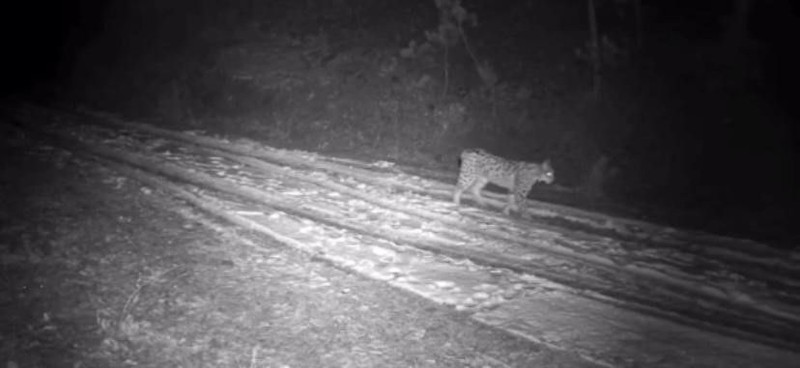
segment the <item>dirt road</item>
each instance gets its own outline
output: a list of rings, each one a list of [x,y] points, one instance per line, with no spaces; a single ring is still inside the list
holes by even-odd
[[[55,110],[28,104],[6,104],[3,109],[2,235],[4,275],[2,356],[8,366],[74,366],[401,367],[604,367],[793,367],[800,325],[797,255],[753,242],[679,230],[537,202],[523,219],[503,217],[496,208],[456,207],[448,201],[451,184],[418,176],[391,163],[350,161],[301,152],[277,150],[247,141],[230,142],[193,133],[170,132],[96,113]]]

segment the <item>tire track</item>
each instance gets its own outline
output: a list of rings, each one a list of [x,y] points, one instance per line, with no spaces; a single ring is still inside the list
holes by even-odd
[[[588,253],[582,248],[576,248],[574,239],[559,233],[559,228],[534,222],[521,224],[536,225],[535,231],[519,230],[520,222],[503,219],[487,224],[468,214],[456,216],[448,205],[433,209],[425,208],[430,199],[415,193],[422,185],[402,184],[412,194],[400,194],[375,187],[377,183],[395,180],[396,174],[375,174],[376,178],[359,180],[367,174],[359,172],[354,181],[350,171],[326,162],[319,163],[318,156],[266,149],[270,154],[254,155],[243,150],[231,152],[227,144],[196,137],[123,123],[127,130],[122,132],[84,126],[78,115],[64,119],[64,115],[47,111],[43,115],[61,120],[54,130],[62,133],[41,132],[48,140],[71,150],[102,157],[115,165],[126,165],[175,181],[234,195],[257,204],[351,232],[457,258],[465,258],[487,266],[508,269],[519,273],[534,275],[575,289],[596,292],[624,306],[685,323],[692,323],[714,319],[725,324],[706,324],[706,328],[787,347],[790,341],[798,341],[795,316],[762,310],[754,311],[745,304],[731,308],[730,299],[712,290],[695,290],[690,282],[654,274],[652,269],[621,265],[611,258]],[[258,182],[267,179],[288,183],[282,190],[295,186],[314,191],[334,193],[347,197],[347,202],[340,199],[326,202],[332,210],[327,212],[292,196],[270,194],[267,188],[258,187]],[[192,144],[188,154],[172,161],[152,159],[152,154],[162,146],[150,143],[158,139],[179,147],[188,142]],[[484,243],[495,243],[520,254],[537,253],[536,261],[513,260],[508,255],[480,249]],[[372,219],[342,217],[354,208],[353,198],[368,203],[357,208],[363,212],[380,212]],[[217,170],[218,176],[201,173],[200,164],[191,169],[177,165],[201,161],[198,157],[219,157],[225,160],[210,160],[204,170]],[[248,183],[227,180],[233,163],[239,165],[236,171],[257,173]],[[589,234],[579,244],[595,246],[601,237]],[[409,224],[419,217],[428,222]],[[73,122],[71,134],[62,132]],[[117,149],[104,148],[117,144]]]

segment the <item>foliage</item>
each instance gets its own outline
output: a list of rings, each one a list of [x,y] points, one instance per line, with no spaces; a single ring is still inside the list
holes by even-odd
[[[766,114],[740,112],[756,104],[738,103],[764,85],[732,78],[727,55],[705,41],[689,40],[667,26],[641,49],[642,35],[630,37],[630,15],[619,11],[630,8],[631,2],[598,2],[599,41],[603,50],[603,99],[591,99],[591,71],[588,67],[584,2],[543,1],[505,3],[506,9],[494,3],[453,0],[368,1],[350,0],[319,2],[285,0],[267,3],[244,1],[212,8],[231,20],[210,22],[194,13],[185,44],[159,40],[157,46],[112,53],[124,44],[114,37],[89,43],[75,59],[72,82],[79,92],[68,95],[137,116],[155,116],[167,123],[224,134],[243,135],[283,146],[415,161],[419,164],[446,164],[454,170],[457,153],[463,148],[479,146],[510,157],[535,160],[551,157],[561,186],[582,187],[626,199],[649,197],[654,193],[689,193],[694,180],[686,177],[689,171],[703,173],[702,164],[694,160],[709,140],[718,141],[732,130],[730,120],[747,124]],[[782,135],[777,127],[765,135],[763,148]],[[762,68],[756,65],[738,73],[757,76]],[[769,129],[747,125],[751,134]],[[150,36],[130,44],[149,45]],[[171,24],[166,16],[160,16],[158,24]],[[227,5],[240,10],[222,11]]]

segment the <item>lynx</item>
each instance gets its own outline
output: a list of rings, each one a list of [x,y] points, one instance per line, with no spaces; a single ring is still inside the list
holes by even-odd
[[[453,197],[454,203],[459,204],[464,191],[469,189],[477,202],[482,205],[485,203],[480,193],[483,188],[490,182],[509,190],[508,201],[503,210],[504,214],[509,215],[512,209],[519,212],[524,212],[526,204],[526,198],[532,187],[537,182],[542,182],[550,184],[555,180],[554,172],[548,159],[540,164],[528,162],[509,160],[489,153],[481,149],[467,149],[460,154],[461,162],[458,181]]]

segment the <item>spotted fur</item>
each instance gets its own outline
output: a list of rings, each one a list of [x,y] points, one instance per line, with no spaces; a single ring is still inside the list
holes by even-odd
[[[554,172],[548,159],[540,164],[529,162],[509,160],[489,153],[481,149],[467,149],[460,154],[461,163],[458,180],[453,197],[454,203],[459,204],[464,191],[469,190],[477,202],[482,205],[485,203],[480,193],[489,182],[509,190],[508,201],[503,210],[504,214],[508,215],[512,209],[519,212],[524,212],[526,204],[526,198],[532,187],[537,182],[551,183],[555,180]]]

